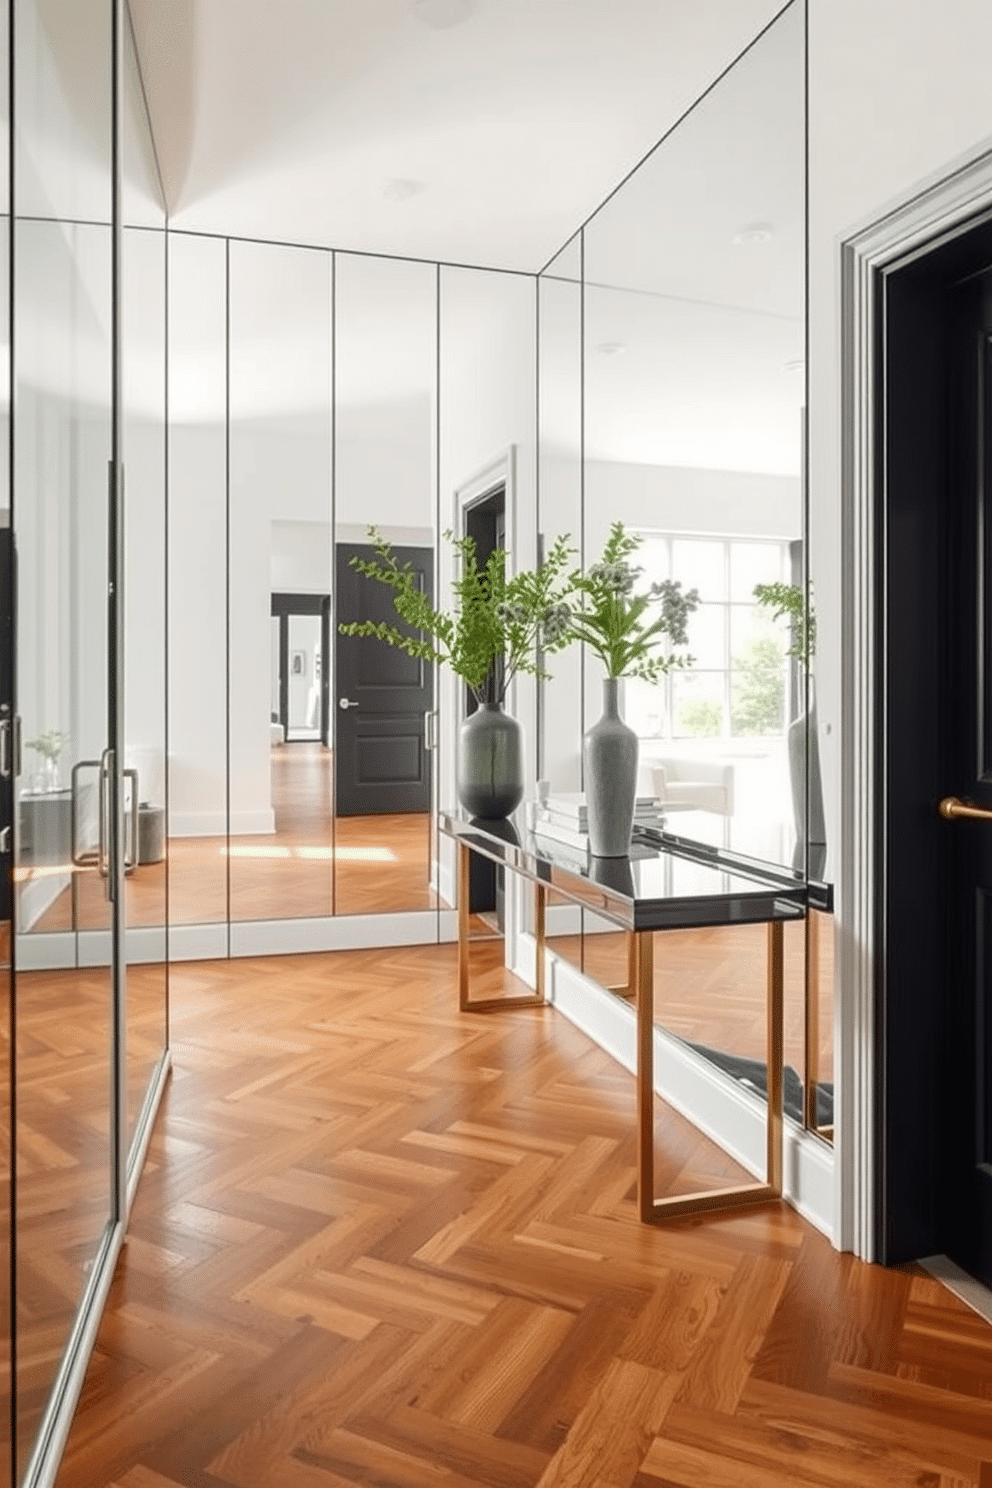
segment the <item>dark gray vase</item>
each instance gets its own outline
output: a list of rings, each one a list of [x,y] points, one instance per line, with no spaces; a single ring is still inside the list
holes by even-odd
[[[500,705],[483,704],[462,723],[459,735],[457,774],[459,802],[471,816],[486,819],[503,819],[515,810],[523,796],[523,765],[522,732],[518,722],[504,713]]]
[[[589,850],[596,857],[625,857],[629,854],[635,802],[638,762],[638,735],[620,719],[618,704],[619,679],[607,677],[603,684],[603,716],[585,735],[583,748],[585,791],[588,816]]]

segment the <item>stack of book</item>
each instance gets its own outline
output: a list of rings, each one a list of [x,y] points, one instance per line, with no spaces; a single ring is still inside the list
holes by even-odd
[[[563,793],[549,796],[544,802],[534,803],[532,810],[532,828],[534,835],[583,852],[588,851],[588,826],[586,801],[583,793]],[[663,811],[655,797],[650,795],[636,797],[634,824],[661,828],[664,824]]]

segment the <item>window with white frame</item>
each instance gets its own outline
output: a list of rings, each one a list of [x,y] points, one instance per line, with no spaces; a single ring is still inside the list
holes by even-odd
[[[789,694],[790,679],[789,634],[782,621],[774,622],[768,609],[757,604],[753,593],[756,583],[791,582],[789,540],[757,538],[646,533],[636,560],[645,572],[641,581],[680,580],[684,590],[698,589],[700,603],[688,622],[690,666],[667,673],[654,685],[631,679],[625,684],[625,718],[641,737],[670,740],[735,739],[782,739],[790,719]]]

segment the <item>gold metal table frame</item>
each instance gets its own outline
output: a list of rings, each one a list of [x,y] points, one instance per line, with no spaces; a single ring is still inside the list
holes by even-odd
[[[441,830],[456,838],[458,858],[458,982],[460,1011],[482,1012],[546,1006],[546,912],[549,887],[576,904],[591,908],[585,879],[578,891],[570,893],[567,874],[559,874],[552,883],[515,864],[508,855],[487,854],[477,838],[467,841],[442,823]],[[630,968],[636,1007],[637,1211],[642,1221],[651,1223],[708,1212],[735,1209],[782,1198],[784,1125],[783,1092],[784,976],[784,918],[803,918],[802,911],[767,920],[767,1026],[766,1030],[767,1086],[766,1172],[764,1180],[697,1193],[659,1198],[655,1197],[654,1026],[654,935],[674,926],[631,929],[618,922],[630,935]],[[470,993],[470,923],[469,890],[470,854],[474,849],[494,858],[503,867],[533,881],[535,893],[536,990],[525,995],[472,1000]]]

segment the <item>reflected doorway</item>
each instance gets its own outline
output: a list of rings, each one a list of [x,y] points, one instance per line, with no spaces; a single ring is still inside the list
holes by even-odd
[[[382,913],[435,908],[438,901],[431,884],[431,762],[426,722],[434,707],[434,666],[372,637],[345,636],[338,632],[335,638],[335,804],[335,907],[338,914]],[[398,623],[391,589],[358,573],[351,563],[354,556],[373,561],[376,551],[366,544],[336,544],[337,619],[344,624],[353,620]],[[423,591],[432,602],[434,590],[434,549],[426,546],[395,546],[392,550],[398,564],[411,566]]]
[[[271,599],[272,633],[272,707],[273,743],[316,741],[329,748],[330,716],[330,595],[273,592]]]

